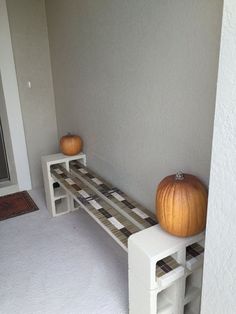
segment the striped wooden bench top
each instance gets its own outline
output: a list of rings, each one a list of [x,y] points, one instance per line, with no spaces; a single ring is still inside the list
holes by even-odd
[[[84,166],[80,168],[80,164],[72,162],[70,166],[72,173],[66,170],[61,164],[51,165],[51,174],[53,179],[60,184],[83,209],[104,228],[103,229],[111,235],[121,247],[127,251],[128,237],[133,234],[157,223],[154,219],[154,215],[132,200],[118,189],[112,188],[109,184],[86,168]],[[156,267],[156,274],[157,280],[161,280],[161,278],[168,278],[173,272],[184,269],[173,257],[169,256],[162,260],[158,261]],[[97,187],[92,189],[92,181]],[[138,211],[134,210],[132,209],[138,209]],[[84,169],[82,171],[78,169]]]
[[[98,195],[105,200],[125,216],[136,224],[141,228],[139,229],[145,229],[149,227],[157,224],[157,222],[154,214],[133,200],[123,192],[118,189],[107,182],[102,178],[89,169],[83,165],[78,161],[71,161],[70,164],[70,169],[72,173],[87,185]]]
[[[204,249],[200,244],[196,243],[195,243],[191,245],[186,248],[186,260],[188,261],[193,258],[195,258],[199,256],[204,253]]]
[[[186,248],[186,267],[191,271],[192,271],[197,268],[202,266],[203,262],[204,247],[203,247],[198,243],[194,243]]]
[[[170,256],[167,257],[157,262],[156,269],[156,277],[158,277],[158,278],[166,274],[179,267],[179,265],[176,261],[175,259]]]
[[[56,165],[51,167],[51,173],[53,177],[63,188],[67,190],[76,201],[108,232],[112,235],[112,236],[123,248],[127,249],[127,241],[129,236],[134,233],[140,231],[140,229],[123,216],[115,209],[113,208],[101,198],[97,195],[88,187],[81,181],[77,178],[76,178],[63,167],[60,165]]]

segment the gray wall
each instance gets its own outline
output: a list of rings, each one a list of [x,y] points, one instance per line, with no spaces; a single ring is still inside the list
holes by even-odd
[[[92,0],[88,1],[76,0],[46,0],[46,6],[58,125],[60,136],[68,131],[79,133],[84,140],[89,166],[148,207],[153,210],[157,183],[166,175],[181,170],[195,174],[208,183],[209,174],[217,69],[222,8],[222,0],[174,0],[162,1],[152,0],[148,1],[138,0],[123,1],[107,0]]]
[[[7,0],[7,4],[14,56],[15,60],[20,98],[29,160],[32,183],[34,188],[42,185],[41,156],[57,152],[58,142],[57,130],[52,80],[47,28],[45,9],[45,5],[43,0]],[[27,83],[30,80],[32,84],[32,89],[28,88]]]
[[[236,173],[235,169],[236,161],[236,108],[235,104],[236,96],[235,80],[236,76],[236,9],[235,0],[224,0],[224,11],[222,27],[222,34],[218,84],[216,102],[216,113],[215,118],[210,182],[206,246],[204,264],[204,278],[203,283],[202,314],[230,314],[236,313],[236,250],[235,246],[236,232],[235,224],[236,218],[236,204],[235,200],[236,182]]]

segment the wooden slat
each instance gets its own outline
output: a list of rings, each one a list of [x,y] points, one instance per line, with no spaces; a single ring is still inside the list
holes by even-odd
[[[73,197],[91,216],[97,220],[104,229],[110,233],[123,248],[127,248],[127,241],[129,236],[134,233],[140,231],[140,229],[125,217],[121,215],[118,211],[108,204],[105,200],[101,198],[97,195],[87,186],[83,182],[76,178],[63,167],[60,165],[52,165],[51,168],[51,174],[56,181],[70,193]]]
[[[141,228],[144,229],[157,224],[156,220],[155,215],[139,204],[133,200],[124,193],[117,188],[113,186],[107,182],[88,168],[83,165],[78,161],[71,161],[70,164],[70,169],[73,173],[77,177],[92,189],[96,193],[114,207],[121,213],[124,215],[129,216],[129,218]]]
[[[171,272],[172,271],[176,269],[180,266],[174,258],[170,256],[167,257],[157,262],[156,267],[156,277],[160,278],[161,277],[166,274]]]
[[[199,256],[204,253],[204,249],[200,244],[196,243],[195,243],[191,245],[186,248],[186,260],[188,261]]]

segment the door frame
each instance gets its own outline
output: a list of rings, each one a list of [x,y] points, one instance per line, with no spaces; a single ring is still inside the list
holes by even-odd
[[[28,158],[26,142],[21,109],[20,100],[15,67],[10,31],[6,1],[7,0],[0,0],[0,71],[2,79],[3,90],[5,99],[5,106],[9,129],[12,150],[16,175],[16,182],[12,183],[16,190],[31,190],[31,181]]]

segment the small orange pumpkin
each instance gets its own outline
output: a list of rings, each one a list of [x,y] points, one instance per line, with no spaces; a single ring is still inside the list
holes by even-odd
[[[157,218],[162,228],[171,234],[182,237],[192,236],[199,233],[205,229],[207,208],[207,191],[205,187],[198,178],[192,175],[180,172],[175,175],[168,176],[161,181],[158,187],[156,197],[156,212]]]
[[[67,135],[63,136],[60,140],[60,149],[63,154],[71,156],[74,155],[78,154],[81,151],[82,147],[82,141],[80,137],[80,136],[68,133]]]

